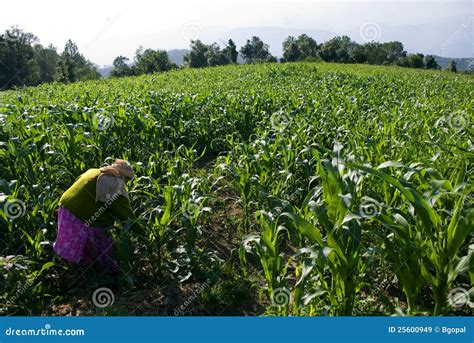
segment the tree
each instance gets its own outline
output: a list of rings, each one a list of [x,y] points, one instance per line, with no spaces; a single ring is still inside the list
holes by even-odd
[[[357,44],[351,40],[348,36],[337,36],[322,44],[321,48],[319,51],[319,56],[325,61],[331,62],[346,63],[350,63],[350,54],[352,50]]]
[[[298,46],[296,40],[293,36],[289,36],[283,41],[282,45],[283,51],[283,58],[282,62],[290,62],[299,61],[301,58],[301,53],[298,48]]]
[[[382,43],[381,48],[383,49],[385,56],[384,60],[382,64],[394,64],[401,58],[406,56],[406,51],[404,51],[404,47],[402,43],[398,41],[394,41],[390,42]]]
[[[427,55],[425,58],[425,65],[426,69],[438,69],[439,67],[439,66],[435,59],[433,55]]]
[[[56,77],[57,75],[57,81],[65,83],[78,81],[79,77],[78,72],[80,60],[79,52],[76,44],[69,39],[59,59],[58,63]]]
[[[418,54],[410,54],[407,56],[408,60],[408,66],[412,68],[424,68],[424,55],[420,53],[416,53]]]
[[[448,70],[455,73],[457,72],[457,66],[455,61],[454,60],[450,60],[449,64],[448,65]]]
[[[55,47],[51,45],[45,48],[40,44],[36,44],[34,47],[34,53],[35,59],[39,67],[41,82],[53,82],[56,77],[56,67],[58,63],[59,56]]]
[[[237,62],[237,54],[236,47],[233,41],[229,40],[226,47],[222,51],[220,47],[216,42],[209,45],[203,43],[199,40],[191,41],[190,49],[188,52],[183,58],[185,65],[194,68],[223,65]]]
[[[301,34],[297,39],[296,42],[300,55],[301,60],[304,60],[309,58],[313,58],[317,57],[318,53],[318,47],[317,43],[314,39],[310,37],[305,34]]]
[[[123,56],[119,56],[114,59],[113,64],[113,68],[110,73],[111,77],[121,77],[134,75],[133,74],[132,68],[128,65],[129,59]]]
[[[222,51],[217,43],[214,43],[210,45],[206,45],[207,49],[205,53],[206,61],[206,65],[209,66],[214,66],[230,64],[231,62],[227,56],[227,54]]]
[[[424,55],[419,53],[417,54],[409,54],[405,57],[401,57],[397,62],[398,67],[399,66],[413,68],[423,68],[425,67],[424,60]]]
[[[294,37],[290,36],[285,39],[282,45],[283,49],[283,61],[291,62],[294,61],[301,61],[306,59],[317,58],[318,56],[318,46],[315,40],[305,34],[301,34],[296,40]]]
[[[34,51],[32,46],[38,39],[31,33],[26,33],[16,27],[12,27],[11,29],[7,29],[4,34],[0,35],[0,89],[6,89],[17,86],[31,86],[39,84],[41,80],[39,67],[34,55]]]
[[[97,67],[93,63],[86,59],[84,57],[79,51],[77,45],[70,40],[68,40],[62,53],[59,58],[56,70],[56,80],[60,82],[66,83],[78,81],[97,79],[101,77],[97,71]]]
[[[170,61],[167,52],[164,50],[156,50],[148,49],[144,51],[140,46],[136,53],[135,59],[135,63],[132,69],[135,75],[147,74],[167,71],[177,67],[177,66]]]
[[[208,47],[199,40],[192,40],[189,52],[183,57],[184,65],[194,68],[207,67],[207,59],[206,54]]]
[[[386,55],[387,57],[386,51],[384,48],[383,44],[378,42],[369,42],[365,44],[364,45],[364,49],[366,54],[367,60],[368,63],[374,65],[383,65],[386,60]]]
[[[74,63],[70,56],[63,52],[59,58],[58,63],[56,67],[55,80],[59,82],[64,83],[75,82],[77,79]]]
[[[229,39],[226,46],[223,50],[223,54],[225,55],[229,62],[234,64],[237,63],[238,54],[236,45],[235,44],[232,39]]]
[[[76,46],[70,39],[66,44],[63,52],[59,56],[55,47],[51,45],[45,47],[39,43],[37,37],[30,33],[26,33],[17,27],[13,27],[0,36],[0,89],[5,89],[17,86],[34,86],[44,82],[60,81],[61,82],[73,82],[79,80],[97,79],[101,76],[97,71],[97,67],[91,62],[83,57]]]
[[[401,57],[403,58],[399,58],[399,59],[396,63],[397,66],[404,67],[409,67],[408,58],[406,57]]]
[[[249,40],[247,40],[246,44],[240,48],[240,53],[242,56],[246,63],[251,63],[272,62],[276,62],[276,58],[269,52],[269,46],[262,41],[258,36],[254,36]]]
[[[364,63],[368,61],[368,58],[365,46],[363,45],[356,44],[351,50],[349,53],[349,56],[351,63]]]

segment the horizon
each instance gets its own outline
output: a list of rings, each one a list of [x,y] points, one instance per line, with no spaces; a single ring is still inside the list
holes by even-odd
[[[270,53],[281,57],[281,43],[286,36],[306,33],[320,43],[339,35],[347,35],[359,44],[372,40],[383,42],[396,40],[402,42],[407,52],[429,54],[450,58],[473,58],[473,21],[472,1],[448,1],[444,2],[426,1],[310,1],[270,3],[266,0],[260,0],[256,2],[228,0],[224,2],[179,0],[171,3],[142,0],[133,3],[123,0],[113,2],[109,0],[97,3],[87,0],[72,15],[64,3],[52,0],[40,3],[23,0],[15,3],[7,3],[2,6],[4,10],[0,13],[1,31],[13,26],[34,34],[44,46],[52,44],[61,52],[68,38],[76,43],[82,54],[100,67],[111,65],[115,57],[122,55],[132,59],[136,49],[140,47],[166,50],[187,49],[191,39],[199,39],[206,43],[216,42],[221,45],[231,37],[239,47],[252,35],[258,36],[270,46]],[[54,6],[44,6],[45,2]],[[271,16],[263,15],[271,12]]]

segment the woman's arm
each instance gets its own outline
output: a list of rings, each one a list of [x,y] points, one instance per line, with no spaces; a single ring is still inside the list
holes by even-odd
[[[125,196],[121,195],[119,195],[112,203],[109,208],[111,213],[114,217],[115,218],[120,221],[125,221],[129,219],[134,220],[132,219],[137,219],[134,213],[130,204],[130,202]]]
[[[119,195],[112,203],[109,208],[112,215],[117,221],[125,222],[126,221],[133,221],[137,219],[134,213],[129,200],[123,195]],[[144,232],[142,227],[138,223],[132,222],[130,227],[132,231],[139,234],[143,234]]]

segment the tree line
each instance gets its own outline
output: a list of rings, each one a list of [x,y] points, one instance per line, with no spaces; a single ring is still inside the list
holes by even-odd
[[[55,47],[50,44],[46,47],[40,44],[37,37],[31,33],[26,33],[17,28],[6,29],[4,34],[0,35],[0,89],[7,89],[19,86],[35,86],[42,83],[57,82],[66,83],[85,80],[98,79],[100,75],[97,71],[97,67],[90,61],[85,58],[79,51],[76,44],[70,40],[66,43],[63,51],[60,54]]]
[[[216,43],[206,44],[199,40],[191,40],[189,51],[183,56],[183,63],[184,67],[198,68],[231,64],[236,64],[239,54],[245,63],[249,64],[254,63],[275,62],[320,61],[342,63],[362,63],[376,65],[396,65],[401,67],[431,69],[441,69],[433,55],[424,55],[420,53],[407,54],[402,43],[398,41],[394,41],[382,43],[374,41],[362,44],[353,41],[347,36],[338,36],[319,44],[305,33],[297,37],[289,36],[282,42],[283,56],[279,60],[269,52],[269,46],[258,37],[254,36],[250,39],[238,50],[232,39],[228,40],[222,48]],[[111,76],[116,77],[138,75],[145,73],[166,71],[178,67],[167,59],[167,53],[163,50],[154,51],[150,49],[144,52],[150,58],[143,59],[140,47],[132,65],[127,64],[128,60],[121,55],[114,60]],[[452,60],[447,69],[456,73],[456,63]]]
[[[185,67],[198,68],[232,64],[236,64],[239,53],[246,63],[277,62],[277,58],[272,55],[269,51],[269,46],[259,38],[255,36],[237,51],[237,47],[231,38],[230,38],[222,49],[217,43],[205,44],[199,40],[191,40],[189,51],[183,56],[183,63]],[[111,77],[119,77],[166,71],[178,68],[178,66],[170,61],[166,50],[156,50],[148,49],[144,51],[142,46],[136,52],[133,63],[124,56],[119,56],[114,59],[113,66],[111,73]]]
[[[408,54],[401,42],[395,41],[382,43],[373,41],[363,44],[357,43],[347,36],[338,36],[319,44],[310,36],[303,34],[297,37],[289,36],[282,42],[283,56],[279,59],[270,53],[269,46],[258,37],[254,36],[238,49],[234,41],[230,39],[221,47],[218,43],[206,44],[199,40],[192,40],[188,51],[183,58],[183,67],[200,68],[238,63],[239,55],[246,64],[277,62],[318,61],[345,63],[363,63],[377,65],[394,65],[411,68],[440,69],[433,55],[424,55],[420,53]],[[38,38],[31,33],[27,33],[16,27],[13,27],[0,36],[0,90],[21,86],[34,86],[42,83],[57,82],[65,83],[97,79],[101,77],[95,65],[80,53],[76,44],[69,40],[60,54],[53,45],[44,46],[40,44]],[[114,59],[110,77],[120,77],[162,72],[178,68],[176,64],[171,62],[167,52],[163,50],[145,49],[139,46],[132,61],[122,55]],[[456,72],[456,63],[452,60],[447,69]]]

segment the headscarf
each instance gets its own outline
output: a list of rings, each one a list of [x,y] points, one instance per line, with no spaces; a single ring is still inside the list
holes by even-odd
[[[124,178],[133,179],[134,175],[133,169],[129,162],[119,159],[118,159],[111,165],[100,168],[101,172],[96,181],[96,201],[106,202],[112,200],[119,195],[123,195],[128,199],[128,194],[125,189]]]

